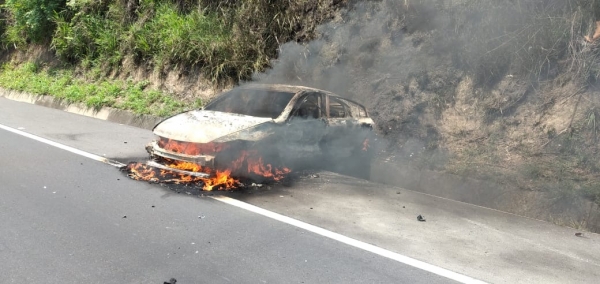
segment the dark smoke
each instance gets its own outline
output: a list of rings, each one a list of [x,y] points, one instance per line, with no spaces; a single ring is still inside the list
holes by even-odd
[[[265,73],[255,75],[255,81],[267,83],[279,83],[303,85],[327,90],[362,103],[368,108],[372,117],[376,120],[377,130],[389,140],[392,148],[404,147],[407,157],[427,147],[427,140],[437,140],[437,133],[431,125],[433,121],[426,122],[423,113],[429,101],[435,96],[435,92],[443,92],[457,82],[461,72],[452,66],[452,62],[434,54],[436,47],[431,45],[431,31],[438,27],[447,25],[447,18],[435,16],[444,4],[438,4],[439,1],[411,1],[407,7],[403,1],[388,1],[366,2],[355,4],[351,11],[344,12],[332,22],[322,26],[317,30],[321,35],[320,39],[306,44],[291,42],[281,46],[279,58],[273,62],[273,68]],[[425,92],[418,97],[414,97],[415,92]],[[406,18],[412,13],[411,19]],[[420,2],[416,6],[413,2]]]
[[[502,143],[517,145],[511,154],[525,159],[532,158],[510,134],[518,133],[537,143],[545,139],[546,130],[535,124],[521,124],[520,117],[546,110],[554,101],[542,87],[573,93],[599,82],[600,70],[596,43],[590,45],[583,41],[583,36],[594,34],[595,21],[600,21],[600,0],[383,0],[379,1],[356,1],[329,23],[318,28],[319,39],[308,43],[289,42],[281,46],[278,57],[267,72],[254,75],[254,81],[265,83],[295,84],[324,89],[365,104],[376,124],[376,130],[383,142],[378,161],[390,161],[396,164],[378,163],[378,169],[388,173],[377,173],[382,180],[412,189],[434,191],[428,192],[487,206],[498,206],[502,210],[515,210],[512,201],[493,194],[505,191],[504,183],[519,188],[519,179],[533,180],[531,176],[519,170],[524,166],[513,160],[508,160],[495,150]],[[574,216],[574,220],[590,219],[592,215],[579,209],[584,207],[560,197],[545,206],[544,197],[531,201],[541,208],[539,215],[533,208],[525,214],[546,219],[551,208],[559,208],[564,216]],[[497,183],[483,186],[462,180],[466,176]],[[495,154],[508,166],[499,168],[492,159]],[[542,190],[543,183],[556,181],[545,175],[537,186]],[[462,179],[449,175],[441,176],[439,171],[459,173]],[[438,177],[438,184],[428,181],[426,177]],[[583,146],[594,150],[595,136],[593,142]],[[492,147],[484,153],[476,152],[487,146]],[[483,187],[489,196],[478,195]],[[594,114],[598,105],[589,106]],[[459,123],[470,124],[461,129]],[[565,87],[564,81],[573,85]]]
[[[444,155],[439,146],[441,135],[436,126],[443,110],[453,104],[456,87],[469,74],[480,88],[492,88],[508,74],[524,74],[532,81],[557,74],[556,63],[566,52],[566,34],[550,34],[571,28],[570,21],[562,21],[560,17],[580,8],[577,0],[480,1],[398,0],[378,1],[362,1],[318,29],[320,39],[307,43],[290,42],[281,46],[278,58],[272,62],[272,68],[265,73],[255,74],[254,80],[264,83],[296,84],[324,89],[355,100],[367,106],[377,125],[377,131],[386,137],[388,148],[406,159],[418,152],[428,151],[444,161]]]
[[[407,11],[401,1],[384,1],[380,2],[365,2],[355,5],[352,11],[344,13],[330,23],[319,27],[320,39],[306,44],[291,42],[281,46],[279,58],[273,62],[273,68],[265,73],[255,75],[255,80],[267,83],[283,83],[304,85],[324,89],[354,98],[366,99],[370,94],[361,94],[365,85],[370,85],[375,80],[390,78],[397,81],[405,81],[410,74],[439,67],[439,63],[429,55],[422,52],[418,45],[420,39],[406,40],[407,26],[403,18]],[[418,24],[409,28],[415,32],[422,29],[430,29],[437,24],[438,19],[433,16],[435,8],[420,4],[421,9]],[[427,21],[420,17],[427,17]],[[372,86],[371,91],[377,87]]]

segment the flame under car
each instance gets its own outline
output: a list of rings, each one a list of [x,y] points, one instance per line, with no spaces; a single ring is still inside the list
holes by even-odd
[[[326,159],[334,157],[357,157],[368,152],[366,144],[374,124],[364,106],[326,91],[301,86],[252,84],[243,86],[224,93],[201,109],[184,112],[166,119],[156,125],[153,131],[157,138],[145,147],[154,161],[153,166],[198,176],[209,176],[211,170],[231,172],[231,175],[255,179],[266,178],[275,180],[290,172],[290,168],[312,167],[323,163]]]

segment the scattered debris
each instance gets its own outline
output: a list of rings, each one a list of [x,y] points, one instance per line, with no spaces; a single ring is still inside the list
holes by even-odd
[[[575,236],[580,237],[584,236],[583,235],[583,233],[579,232],[575,233]]]
[[[203,214],[202,216],[198,216],[199,219],[204,219],[205,217]]]
[[[121,217],[124,219],[127,218],[126,214],[125,216]]]
[[[421,222],[425,222],[426,220],[422,215],[418,215],[417,218],[417,220]]]
[[[168,281],[162,283],[165,284],[173,284],[177,283],[177,280],[174,278],[172,278]]]

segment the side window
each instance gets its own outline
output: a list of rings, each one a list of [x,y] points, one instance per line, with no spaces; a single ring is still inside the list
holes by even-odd
[[[341,99],[348,107],[348,111],[347,116],[351,116],[356,118],[367,117],[368,117],[365,107],[355,102],[346,100],[345,99]]]
[[[329,98],[329,117],[332,118],[343,118],[348,116],[349,115],[348,111],[349,111],[348,107],[343,101],[331,96]]]
[[[292,114],[293,117],[297,117],[305,119],[317,119],[321,117],[320,99],[321,95],[314,93],[313,94],[309,94],[301,98],[298,102]]]

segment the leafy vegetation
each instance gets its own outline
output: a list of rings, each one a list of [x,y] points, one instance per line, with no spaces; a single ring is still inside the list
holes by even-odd
[[[341,6],[343,1],[318,1],[308,0],[274,2],[266,0],[232,1],[186,0],[8,0],[0,2],[0,25],[1,39],[5,52],[15,48],[25,52],[35,44],[48,45],[62,62],[61,66],[72,66],[58,71],[45,68],[35,71],[30,62],[20,66],[13,64],[4,65],[1,71],[3,87],[57,96],[71,102],[83,102],[92,107],[111,106],[134,110],[138,113],[152,113],[165,114],[182,108],[176,99],[169,100],[167,95],[141,91],[147,83],[120,82],[113,80],[111,84],[118,84],[123,94],[105,93],[107,83],[95,83],[68,78],[76,73],[91,75],[98,79],[107,81],[104,75],[130,71],[122,69],[124,60],[130,58],[140,66],[152,68],[160,74],[175,69],[200,75],[215,85],[229,85],[240,80],[249,79],[252,74],[269,66],[270,60],[276,57],[278,45],[291,40],[312,39],[317,24],[329,17],[335,6]],[[313,18],[303,17],[300,11],[312,11]],[[152,109],[159,101],[165,107]],[[20,76],[17,81],[10,80],[10,76]],[[61,90],[67,82],[75,84]],[[31,84],[25,78],[32,79]],[[92,74],[103,74],[99,77]]]
[[[26,63],[19,66],[4,64],[0,71],[0,85],[6,88],[42,95],[48,95],[56,97],[70,103],[82,103],[88,107],[96,109],[107,106],[128,110],[138,114],[151,114],[161,116],[167,116],[187,109],[200,108],[203,101],[198,100],[193,104],[187,104],[167,94],[158,91],[146,89],[148,82],[128,82],[105,80],[89,82],[82,79],[74,78],[72,71],[68,69],[46,68],[34,63]]]
[[[8,13],[6,19],[10,24],[2,39],[4,43],[25,47],[26,42],[39,42],[49,39],[56,54],[69,63],[80,64],[89,69],[95,66],[118,71],[125,57],[132,57],[136,63],[152,67],[159,72],[176,68],[197,70],[213,84],[228,84],[249,78],[255,72],[265,70],[271,59],[276,58],[278,45],[291,40],[311,39],[316,25],[328,17],[333,6],[339,6],[341,1],[318,1],[314,0],[282,1],[257,0],[239,1],[177,0],[124,0],[102,1],[78,0],[7,0],[4,7]],[[308,19],[301,14],[305,11],[312,11],[313,17]]]
[[[54,26],[53,18],[56,12],[64,9],[66,0],[6,0],[4,6],[10,14],[12,22],[6,31],[7,41],[19,45],[25,45],[28,41],[38,43],[48,39],[52,34]]]

